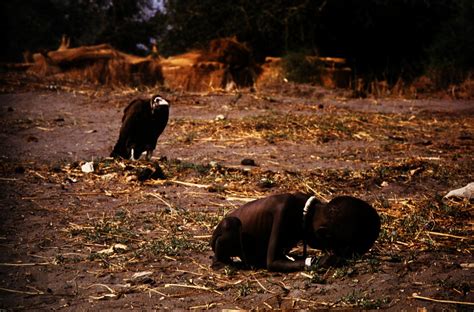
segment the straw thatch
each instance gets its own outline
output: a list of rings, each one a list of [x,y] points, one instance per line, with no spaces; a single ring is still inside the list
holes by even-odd
[[[215,89],[223,89],[230,90],[236,88],[252,87],[261,68],[254,61],[250,49],[243,44],[239,42],[234,38],[212,39],[207,50],[198,50],[175,56],[162,60],[163,74],[165,78],[165,83],[170,87],[176,89],[181,89],[189,91],[205,91]]]
[[[252,87],[260,70],[254,61],[249,48],[234,38],[224,38],[212,40],[207,49],[193,51],[164,59],[155,53],[147,57],[140,57],[123,53],[114,49],[108,44],[70,48],[66,37],[62,39],[59,50],[33,54],[33,62],[28,71],[41,77],[50,76],[61,79],[77,81],[88,81],[94,83],[113,85],[133,85],[163,83],[173,89],[180,89],[188,91],[207,91],[215,89],[224,89],[228,90],[245,87]]]
[[[110,85],[153,85],[157,83],[163,83],[172,89],[198,92],[219,89],[229,90],[280,83],[286,76],[284,65],[281,58],[267,58],[265,63],[261,66],[254,61],[251,51],[245,44],[238,42],[236,38],[221,38],[210,41],[209,46],[205,49],[192,51],[179,55],[163,58],[159,56],[156,47],[153,54],[147,57],[141,57],[128,54],[119,51],[107,44],[69,48],[69,40],[63,37],[61,44],[58,50],[33,54],[33,63],[28,65],[28,72],[43,77],[47,76],[59,79],[75,81],[88,81],[94,83]],[[319,64],[318,71],[310,76],[327,88],[346,87],[350,85],[351,69],[345,66],[345,60],[337,58],[326,58],[307,56],[306,61]]]
[[[37,53],[33,55],[34,62],[28,71],[39,76],[54,76],[55,78],[79,81],[89,81],[95,83],[114,85],[133,85],[163,83],[163,77],[158,58],[148,57],[140,57],[127,54],[118,51],[106,44],[91,46],[84,46],[76,48],[68,48],[63,45],[56,51]]]
[[[352,71],[346,64],[346,60],[342,58],[305,56],[304,61],[312,67],[315,70],[307,74],[310,76],[304,78],[309,82],[316,83],[328,88],[345,88],[350,87],[351,81]],[[262,71],[257,80],[257,85],[260,87],[280,83],[288,78],[287,66],[285,66],[283,58],[277,57],[267,57],[264,64],[262,66]]]

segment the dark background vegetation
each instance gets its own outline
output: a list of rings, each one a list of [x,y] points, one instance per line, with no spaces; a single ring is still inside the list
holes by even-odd
[[[256,0],[224,1],[210,0],[74,0],[26,0],[22,1],[4,1],[0,4],[3,38],[1,61],[21,61],[21,52],[56,49],[63,33],[71,36],[71,46],[108,43],[123,51],[136,54],[147,53],[137,48],[138,42],[150,47],[151,41],[156,40],[161,54],[172,55],[194,48],[204,47],[209,40],[220,37],[234,36],[251,46],[257,61],[262,61],[265,56],[284,56],[293,53],[300,53],[347,58],[356,76],[371,79],[382,79],[392,83],[401,78],[408,81],[421,75],[441,76],[440,83],[446,85],[464,80],[474,67],[474,1],[470,0],[299,0],[274,0],[270,1]]]

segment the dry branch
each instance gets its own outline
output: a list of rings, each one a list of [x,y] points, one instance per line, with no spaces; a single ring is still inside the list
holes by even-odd
[[[0,287],[0,290],[7,292],[14,293],[16,293],[30,295],[43,295],[46,293],[39,291],[36,292],[22,291],[11,289]]]
[[[255,277],[254,278],[254,279],[261,288],[266,292],[274,294],[275,292],[269,290],[263,286],[259,280]]]
[[[264,301],[263,304],[269,308],[271,310],[273,310],[273,307],[271,305]]]
[[[85,46],[76,48],[66,49],[58,51],[51,51],[47,54],[51,61],[58,65],[81,61],[82,60],[108,59],[110,59],[118,54],[118,52],[113,50],[112,46],[105,44],[93,46]]]
[[[181,185],[192,187],[203,188],[208,188],[212,185],[200,184],[194,183],[181,181],[175,180],[157,180],[155,181],[149,181],[148,183],[156,185],[162,185],[168,183],[172,183],[176,184]]]
[[[218,305],[222,305],[222,303],[209,303],[204,305],[192,306],[188,308],[191,310],[197,310],[195,309],[204,310],[202,309],[208,310],[212,308],[214,308]]]
[[[474,302],[467,302],[457,301],[447,300],[435,299],[418,295],[417,293],[413,293],[411,298],[423,300],[433,302],[450,304],[469,305],[474,306]]]
[[[229,201],[237,201],[248,202],[253,201],[258,198],[241,197],[226,197],[226,200]]]
[[[93,284],[91,285],[90,285],[84,288],[84,289],[88,289],[96,286],[104,287],[110,291],[110,292],[114,292],[114,291],[110,286],[103,284]]]
[[[168,202],[163,199],[160,195],[153,193],[145,193],[145,195],[148,195],[158,199],[159,200],[163,203],[168,207],[169,207],[171,211],[176,212],[178,211]]]
[[[51,265],[54,263],[48,262],[45,262],[41,263],[0,263],[0,266],[20,267],[25,266],[30,266],[47,265]]]
[[[29,68],[28,72],[32,73],[39,76],[53,76],[54,78],[72,80],[83,82],[85,80],[95,83],[115,85],[155,84],[164,82],[159,59],[151,57],[140,57],[123,53],[114,49],[109,44],[102,44],[93,46],[85,46],[74,48],[66,48],[46,53],[38,53],[33,55],[34,65]]]
[[[0,180],[5,181],[17,181],[20,179],[14,178],[6,178],[0,177]]]
[[[447,237],[459,239],[464,240],[473,240],[473,238],[471,237],[466,237],[460,236],[444,233],[435,232],[431,231],[426,231],[426,233],[433,235]]]
[[[174,180],[168,180],[168,182],[172,182],[173,183],[182,185],[186,186],[190,186],[200,188],[208,188],[211,186],[209,185],[201,184],[186,182]]]
[[[284,297],[281,299],[289,300],[305,302],[307,303],[321,305],[327,306],[331,306],[334,304],[325,302],[319,302],[317,301],[300,298],[292,297]]]
[[[207,287],[203,286],[194,285],[178,284],[165,284],[164,287],[166,288],[171,287],[175,287],[190,288],[195,289],[208,291],[216,293],[220,295],[223,295],[223,293]]]

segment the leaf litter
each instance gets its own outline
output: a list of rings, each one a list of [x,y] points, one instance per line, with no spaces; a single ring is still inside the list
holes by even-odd
[[[225,118],[199,118],[185,113],[197,100],[216,105],[233,95],[185,95],[176,105],[181,117],[172,118],[165,135],[157,144],[172,151],[165,156],[137,162],[100,158],[71,161],[67,159],[45,163],[31,159],[20,162],[2,158],[2,185],[13,198],[1,198],[22,210],[23,219],[56,237],[30,238],[33,247],[19,257],[2,256],[1,267],[19,267],[21,276],[36,276],[18,284],[2,275],[1,289],[10,295],[21,294],[30,296],[15,307],[52,306],[42,297],[64,298],[63,306],[76,306],[81,299],[96,307],[129,308],[145,294],[154,308],[177,307],[194,309],[231,308],[251,308],[279,309],[335,307],[360,309],[432,307],[429,298],[448,307],[462,307],[472,301],[472,274],[473,212],[472,199],[442,198],[448,190],[473,181],[472,166],[474,122],[472,114],[448,113],[427,111],[404,113],[369,112],[338,107],[314,109],[292,97],[286,105],[279,104],[279,95],[273,95],[270,110],[266,100],[245,94],[230,106]],[[249,200],[280,192],[308,191],[325,200],[344,193],[358,196],[370,201],[382,216],[382,232],[374,248],[363,258],[351,260],[345,267],[286,274],[228,268],[216,271],[210,269],[210,234],[224,215]],[[42,265],[64,273],[65,280],[57,283],[39,284]],[[120,91],[92,96],[108,103],[121,96]],[[255,114],[237,115],[242,106],[257,101]],[[16,243],[9,231],[1,232],[7,250]],[[240,161],[251,158],[257,166],[243,166]],[[306,150],[297,150],[298,145],[316,148],[308,155]],[[53,131],[36,130],[40,132],[54,132],[54,125],[37,123]],[[440,287],[434,276],[448,280]],[[85,164],[94,169],[86,174],[83,169]],[[126,99],[137,92],[123,92]],[[295,155],[282,153],[292,149]],[[181,157],[179,151],[191,151]],[[202,146],[211,147],[203,153]]]

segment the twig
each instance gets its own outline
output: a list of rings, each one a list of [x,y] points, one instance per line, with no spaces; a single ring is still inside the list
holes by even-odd
[[[161,185],[167,183],[173,183],[181,185],[194,187],[203,188],[209,188],[210,186],[211,185],[193,183],[189,182],[180,181],[176,180],[160,180],[156,181],[149,181],[148,183]]]
[[[220,295],[223,295],[223,293],[207,287],[203,286],[194,285],[178,284],[165,284],[164,286],[165,288],[172,287],[179,287],[196,289],[209,291],[214,292]]]
[[[209,192],[198,192],[189,190],[185,190],[183,193],[187,194],[185,195],[196,196],[203,196],[207,198],[208,196],[209,198]]]
[[[0,263],[0,266],[8,266],[15,267],[28,266],[45,265],[50,265],[54,263],[48,262],[44,262],[42,263]]]
[[[257,198],[253,198],[237,197],[226,197],[226,200],[229,201],[238,201],[249,202],[254,200]]]
[[[239,280],[234,282],[228,281],[223,278],[222,275],[215,274],[213,274],[217,276],[215,280],[225,284],[235,286],[240,284],[245,281],[242,279]]]
[[[166,182],[171,182],[173,183],[182,185],[187,186],[192,186],[200,188],[209,188],[210,186],[211,185],[199,184],[193,183],[180,181],[176,180],[169,180]]]
[[[332,303],[322,302],[321,302],[310,300],[300,298],[292,297],[282,297],[282,299],[298,301],[314,304],[318,304],[328,306],[334,305]]]
[[[312,279],[313,277],[313,276],[304,272],[300,272],[300,275],[304,276],[304,277]]]
[[[47,178],[46,178],[37,172],[36,171],[32,173],[34,173],[34,174],[44,180],[47,180]]]
[[[83,196],[96,195],[100,195],[104,193],[102,192],[76,192],[74,193],[66,193],[63,195],[76,196]]]
[[[96,286],[99,286],[107,288],[111,293],[115,293],[115,292],[112,288],[107,285],[103,284],[91,284],[93,285],[89,285],[89,286],[84,288],[84,289],[88,289]]]
[[[27,196],[25,197],[21,197],[21,200],[43,200],[54,199],[61,198],[58,196]]]
[[[78,230],[90,229],[94,229],[94,227],[92,226],[84,226],[71,222],[69,222],[69,224],[73,229]],[[102,246],[101,244],[100,246]]]
[[[43,293],[43,292],[32,286],[28,285],[26,287],[31,289],[37,292],[38,293]]]
[[[329,200],[319,192],[314,189],[308,185],[308,184],[304,182],[304,185],[312,192],[313,192],[314,195],[318,197],[318,198],[323,200],[323,202],[329,202]]]
[[[128,190],[111,192],[111,191],[104,190],[103,192],[82,192],[66,193],[63,195],[76,196],[81,196],[96,195],[119,194],[127,194],[131,192]]]
[[[165,297],[169,297],[169,295],[159,291],[154,288],[145,287],[144,290],[156,293],[160,295]]]
[[[175,270],[178,272],[187,273],[199,276],[203,276],[204,274],[194,272],[190,271],[188,271],[184,270],[180,269]]]
[[[195,236],[192,237],[196,239],[201,239],[210,238],[213,236],[211,235],[197,235]]]
[[[7,292],[23,294],[32,295],[44,295],[44,292],[38,291],[39,292],[34,292],[22,291],[0,287],[0,290],[6,291]]]
[[[204,309],[208,309],[216,307],[218,305],[222,305],[222,303],[208,303],[208,304],[196,306],[189,307],[190,310],[194,310],[197,309],[201,310]]]
[[[417,157],[421,160],[441,160],[441,158],[439,157]]]
[[[467,240],[471,240],[472,238],[460,236],[444,233],[430,231],[426,231],[426,233],[438,236],[443,236],[448,237],[455,238],[463,240],[465,239]]]
[[[119,191],[115,192],[105,191],[103,192],[83,192],[65,193],[61,195],[64,196],[91,196],[102,195],[113,194],[111,195],[118,194],[126,194],[130,192],[128,191]],[[41,200],[56,199],[62,197],[60,196],[24,196],[26,197],[21,197],[22,200]]]
[[[202,269],[211,273],[213,273],[213,271],[211,271],[210,266],[205,266],[201,263],[198,262],[194,259],[191,261],[196,265]]]
[[[269,293],[275,294],[274,293],[276,292],[271,291],[264,287],[256,277],[254,277],[254,279],[263,290]]]
[[[404,246],[409,247],[410,245],[410,244],[400,241],[396,241],[396,243]]]
[[[42,256],[28,253],[26,254],[30,257],[34,257],[44,259],[49,259],[52,257],[46,256]]]
[[[441,303],[453,304],[468,305],[473,305],[474,307],[474,302],[466,302],[447,300],[435,299],[418,295],[417,293],[413,293],[411,298],[417,299],[434,302]]]
[[[271,163],[269,164],[280,165],[280,163],[275,161],[268,160],[265,162]]]
[[[101,296],[89,296],[89,298],[96,300],[101,300],[107,298],[116,298],[117,296],[116,294],[112,293],[108,294],[105,294]]]
[[[37,126],[36,128],[43,131],[52,131],[55,129],[49,128],[48,128]]]
[[[273,307],[269,304],[267,302],[263,302],[263,304],[267,306],[270,310],[273,310]]]
[[[169,203],[163,199],[160,195],[153,193],[145,193],[145,195],[148,195],[158,199],[171,209],[173,212],[177,212],[177,210]]]

